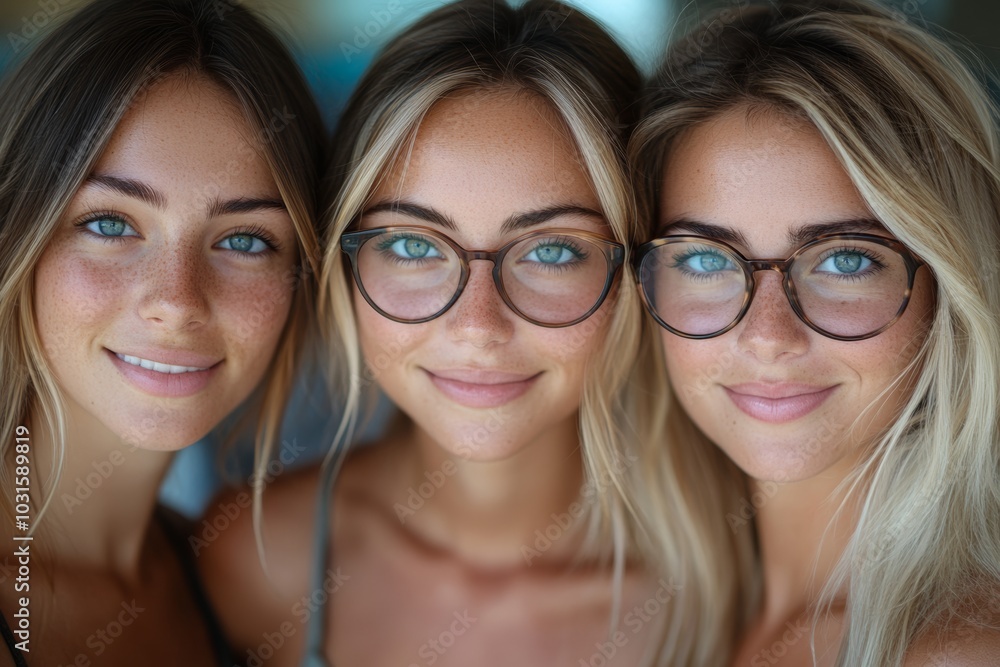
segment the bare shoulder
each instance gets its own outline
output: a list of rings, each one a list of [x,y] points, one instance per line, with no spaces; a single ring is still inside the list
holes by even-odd
[[[230,640],[238,650],[259,640],[261,633],[276,627],[288,618],[289,611],[308,589],[312,560],[319,477],[319,466],[310,466],[302,469],[285,473],[268,482],[262,501],[261,533],[266,561],[266,570],[259,557],[252,505],[253,491],[247,486],[225,489],[209,506],[203,518],[196,525],[190,540],[206,590]]]
[[[907,653],[904,667],[995,667],[1000,661],[1000,595],[979,601],[958,618],[945,626],[930,630],[917,640]]]

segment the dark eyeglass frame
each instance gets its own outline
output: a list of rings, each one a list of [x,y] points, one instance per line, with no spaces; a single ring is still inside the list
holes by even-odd
[[[456,303],[467,285],[470,273],[470,262],[474,260],[485,260],[493,263],[492,278],[503,302],[517,315],[532,324],[547,328],[561,328],[578,324],[589,317],[600,308],[610,292],[616,276],[624,262],[626,248],[622,244],[589,231],[566,228],[550,228],[529,232],[513,239],[496,250],[467,250],[447,236],[435,230],[420,226],[389,226],[343,233],[340,240],[340,248],[349,258],[354,278],[359,290],[369,305],[381,315],[392,321],[408,324],[417,324],[430,321],[442,315]],[[607,263],[607,272],[604,286],[595,304],[583,315],[567,323],[544,323],[529,317],[512,302],[503,284],[502,273],[503,262],[508,252],[515,246],[532,238],[554,235],[581,237],[600,248]],[[358,255],[363,245],[381,234],[411,232],[432,237],[446,243],[456,254],[461,264],[461,274],[454,294],[444,306],[432,315],[418,319],[406,319],[391,315],[378,306],[369,295],[360,276],[358,264]]]
[[[671,235],[655,239],[640,245],[633,259],[643,301],[646,308],[659,325],[674,334],[689,339],[708,339],[724,334],[738,325],[750,308],[757,286],[755,275],[758,271],[772,270],[781,273],[783,289],[793,310],[800,320],[813,330],[826,337],[841,341],[859,341],[879,335],[898,321],[909,303],[916,272],[925,262],[916,257],[899,241],[874,234],[856,233],[834,233],[819,236],[803,244],[786,259],[748,259],[726,242],[713,238],[695,235]],[[846,336],[831,333],[816,324],[804,313],[791,276],[791,269],[795,260],[808,249],[831,240],[864,241],[881,245],[895,252],[902,257],[908,272],[907,286],[897,313],[889,322],[872,332],[860,335]],[[691,334],[679,331],[665,322],[652,306],[651,300],[647,294],[642,272],[643,260],[652,252],[661,246],[682,242],[692,242],[718,246],[732,255],[744,272],[745,288],[743,303],[738,314],[729,325],[713,333],[705,334]]]

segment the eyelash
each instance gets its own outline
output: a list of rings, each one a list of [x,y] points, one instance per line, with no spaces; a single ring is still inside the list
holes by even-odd
[[[270,232],[260,225],[252,225],[245,227],[239,228],[226,235],[223,240],[230,237],[244,235],[259,238],[272,251],[278,252],[283,248],[278,241]],[[240,251],[232,250],[232,252],[236,252],[241,255],[257,257],[268,253],[251,253]]]
[[[124,223],[134,231],[138,232],[127,217],[117,212],[108,210],[91,213],[74,223],[74,227],[80,232],[99,239],[108,243],[122,243],[131,238],[136,238],[132,236],[108,236],[95,233],[86,228],[86,225],[101,220],[110,220]]]

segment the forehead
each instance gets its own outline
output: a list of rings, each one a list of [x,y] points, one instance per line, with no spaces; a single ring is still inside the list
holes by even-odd
[[[789,250],[787,241],[790,231],[805,225],[827,223],[870,217],[871,213],[839,161],[817,129],[807,121],[776,112],[750,113],[744,108],[736,108],[688,130],[674,142],[667,157],[662,183],[660,229],[682,219],[695,220],[736,230],[745,236],[755,251],[780,254]]]
[[[216,84],[199,75],[175,74],[156,82],[138,96],[117,127],[96,168],[97,172],[136,179],[167,191],[183,192],[189,197],[198,192],[238,196],[249,190],[261,193],[278,194],[270,169],[261,154],[262,149],[247,121],[231,95]]]
[[[401,200],[436,209],[453,219],[463,233],[482,235],[488,228],[496,228],[510,215],[557,205],[571,205],[600,210],[600,206],[575,144],[563,120],[546,100],[531,92],[503,90],[470,92],[442,99],[433,106],[420,124],[412,145],[393,166],[370,198],[372,204],[384,201]]]

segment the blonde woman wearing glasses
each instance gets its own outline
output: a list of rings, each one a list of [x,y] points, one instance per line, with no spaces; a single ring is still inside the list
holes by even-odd
[[[403,413],[386,438],[347,456],[332,493],[317,469],[274,482],[263,499],[262,539],[272,584],[265,582],[259,566],[243,558],[255,539],[248,520],[225,532],[202,559],[217,602],[243,657],[287,665],[607,665],[680,664],[662,638],[679,633],[692,618],[672,610],[678,600],[700,595],[696,587],[659,575],[633,521],[610,489],[635,461],[615,404],[637,343],[641,309],[629,273],[621,272],[636,218],[623,154],[640,83],[628,56],[586,16],[557,2],[529,2],[515,9],[492,1],[462,1],[433,12],[391,42],[359,85],[338,131],[331,232],[322,279],[321,314],[339,387],[348,395],[347,438],[351,436],[360,393],[376,383]]]
[[[995,665],[1000,649],[1000,442],[997,405],[1000,400],[1000,153],[996,108],[956,52],[921,28],[867,2],[834,2],[747,6],[717,15],[676,45],[650,86],[645,114],[632,145],[650,232],[634,259],[650,316],[643,387],[661,403],[647,435],[676,450],[677,463],[660,482],[679,485],[678,507],[700,494],[727,511],[701,514],[698,520],[755,536],[758,551],[750,557],[715,549],[737,569],[756,562],[763,585],[732,650],[720,646],[716,664],[801,666]],[[680,486],[688,470],[704,471],[697,487]],[[758,590],[756,575],[742,582],[748,602]]]

